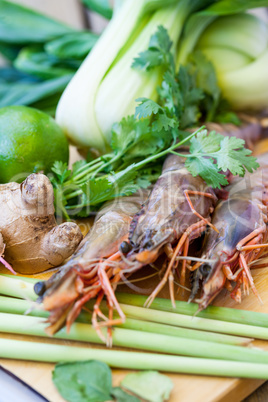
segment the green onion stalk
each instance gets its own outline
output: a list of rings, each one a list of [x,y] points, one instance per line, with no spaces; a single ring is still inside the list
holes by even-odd
[[[48,362],[63,362],[93,360],[100,360],[112,367],[119,368],[145,370],[156,370],[179,373],[234,377],[249,378],[268,379],[268,365],[260,363],[253,363],[218,360],[167,355],[163,354],[147,353],[101,349],[68,346],[6,339],[0,339],[0,358],[26,360]]]

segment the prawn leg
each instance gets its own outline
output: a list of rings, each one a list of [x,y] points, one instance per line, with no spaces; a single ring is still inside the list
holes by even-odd
[[[210,198],[214,200],[215,200],[215,196],[209,193],[199,191],[185,190],[184,189],[184,194],[191,210],[193,214],[197,216],[198,217],[208,225],[214,230],[218,233],[219,233],[218,229],[207,219],[203,217],[196,211],[191,200],[189,195],[198,195]]]
[[[165,285],[170,275],[171,275],[169,282],[170,293],[171,297],[172,304],[175,308],[174,288],[173,290],[174,285],[174,281],[172,279],[173,276],[172,269],[178,255],[182,250],[186,242],[189,238],[193,232],[197,232],[201,234],[204,230],[207,224],[202,221],[191,225],[181,237],[176,247],[172,257],[169,263],[166,271],[164,276],[158,285],[146,301],[144,306],[149,308],[155,298]]]

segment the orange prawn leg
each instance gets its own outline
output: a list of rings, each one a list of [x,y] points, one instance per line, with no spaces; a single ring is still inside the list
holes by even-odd
[[[193,205],[189,195],[198,195],[213,199],[215,200],[215,196],[209,193],[197,191],[188,190],[184,190],[184,194],[191,210],[193,214],[197,216],[214,230],[218,233],[219,233],[218,229],[207,219],[205,218],[196,211]]]
[[[241,253],[239,257],[240,266],[243,267],[247,276],[248,280],[253,292],[259,300],[261,304],[263,304],[262,300],[259,295],[255,286],[252,276],[250,272],[250,270],[247,264],[244,254]]]
[[[241,249],[244,245],[257,236],[261,233],[265,233],[266,229],[266,224],[264,228],[264,226],[259,227],[259,228],[254,230],[247,236],[243,239],[237,244],[236,249],[239,251],[241,251]]]
[[[183,259],[181,273],[180,284],[183,286],[185,286],[186,274],[186,265],[187,261]],[[189,246],[189,237],[187,237],[184,244],[183,255],[185,258],[188,254]]]
[[[125,321],[125,316],[117,300],[110,282],[110,280],[105,270],[105,266],[102,265],[104,264],[101,264],[98,271],[100,281],[102,285],[103,290],[111,306],[115,307],[120,317],[120,319],[111,321],[107,321],[108,326],[109,325],[114,325],[122,323]]]
[[[191,225],[181,237],[176,247],[172,257],[169,263],[166,271],[164,276],[158,285],[146,301],[144,305],[146,307],[150,307],[150,306],[157,295],[163,288],[165,285],[168,279],[171,272],[177,256],[181,251],[187,238],[191,235],[191,233],[197,229],[201,231],[203,231],[204,230],[206,226],[202,220],[201,222],[197,222],[196,224]],[[174,285],[174,281],[173,283],[170,279],[169,285],[170,283],[171,297],[175,294],[172,288]],[[175,306],[175,301],[174,296],[172,300],[172,305]]]
[[[242,273],[243,287],[244,296],[245,295],[249,295],[249,284],[247,276],[245,271],[243,269]]]
[[[224,265],[222,269],[224,274],[228,280],[235,281],[236,281],[238,277],[241,273],[243,269],[243,267],[242,267],[237,271],[233,274],[233,273],[229,265]]]
[[[101,291],[100,292],[98,295],[95,305],[94,304],[94,309],[92,317],[92,324],[98,335],[101,340],[105,343],[107,342],[105,338],[105,337],[101,331],[99,323],[97,318],[98,316],[104,319],[104,320],[108,320],[106,316],[101,312],[100,308],[100,304],[103,299],[104,295],[104,293],[105,292]]]

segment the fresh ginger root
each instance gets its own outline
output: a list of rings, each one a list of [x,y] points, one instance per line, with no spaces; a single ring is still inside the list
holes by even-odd
[[[17,272],[25,274],[32,274],[40,272],[59,265],[67,258],[72,255],[83,237],[79,227],[74,223],[69,222],[57,225],[54,213],[53,196],[53,188],[48,178],[42,174],[31,174],[22,184],[10,183],[0,185],[0,257],[5,253],[5,261],[12,265],[13,269]]]

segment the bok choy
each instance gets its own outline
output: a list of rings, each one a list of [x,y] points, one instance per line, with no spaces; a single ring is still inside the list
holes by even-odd
[[[174,54],[178,53],[177,68],[191,62],[191,55],[195,49],[201,49],[215,66],[223,93],[236,107],[247,107],[255,102],[254,108],[260,108],[266,105],[266,83],[262,91],[259,84],[264,77],[262,67],[265,63],[266,57],[267,39],[266,26],[256,18],[241,13],[251,8],[268,6],[268,0],[223,1],[209,0],[125,0],[117,11],[100,39],[68,85],[60,100],[56,114],[56,120],[73,143],[81,147],[94,147],[102,153],[110,149],[111,129],[113,124],[134,113],[136,98],[148,98],[156,102],[160,91],[159,87],[167,70],[154,51],[155,43],[150,41],[150,36],[160,25],[166,29],[173,43],[172,50]],[[141,58],[149,44],[149,56],[148,65],[139,70],[131,68],[133,59],[139,54]],[[219,32],[218,24],[222,24],[228,36],[226,50],[222,47],[220,37],[225,36]],[[229,72],[219,73],[219,65],[226,67]],[[256,78],[251,80],[247,89],[248,77],[252,73]],[[237,41],[239,49],[232,48],[229,44]],[[226,57],[232,59],[229,63],[236,68],[231,71]],[[245,31],[248,39],[243,43],[242,37]],[[250,41],[247,50],[243,51],[246,41]],[[244,103],[239,104],[239,100],[245,97]],[[234,18],[235,26],[228,19]],[[163,49],[169,44],[162,42]],[[241,95],[235,95],[241,89]],[[212,30],[210,34],[205,28]],[[212,40],[215,34],[215,44]],[[238,81],[236,73],[240,76]]]
[[[148,47],[150,37],[159,25],[164,25],[176,46],[187,17],[202,5],[210,3],[210,0],[195,0],[190,2],[186,0],[126,0],[120,9],[115,15],[93,50],[85,60],[67,87],[60,100],[56,114],[56,120],[73,142],[78,145],[88,147],[93,147],[103,152],[108,147],[112,124],[135,112],[135,100],[137,96],[155,99],[157,95],[156,89],[162,78],[161,69],[148,73],[131,70],[132,59]]]

